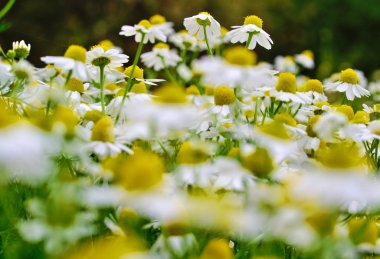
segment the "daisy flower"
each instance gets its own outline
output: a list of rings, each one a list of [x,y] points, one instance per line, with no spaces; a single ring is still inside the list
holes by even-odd
[[[142,61],[146,66],[150,68],[153,67],[154,71],[158,71],[166,67],[172,67],[177,65],[181,60],[181,59],[178,55],[174,50],[170,50],[168,45],[164,43],[159,43],[154,46],[152,51],[144,53],[141,57]]]
[[[161,41],[166,42],[166,38],[167,38],[161,29],[156,26],[154,26],[147,20],[141,20],[139,23],[133,26],[126,25],[122,26],[121,31],[119,34],[127,37],[131,36],[135,36],[135,41],[138,42],[143,42],[143,44],[145,44],[149,41],[151,43],[155,43],[156,39]]]
[[[123,66],[123,64],[128,62],[129,58],[127,55],[119,53],[120,52],[116,49],[110,49],[106,51],[101,47],[96,47],[91,50],[87,52],[87,64],[92,65],[97,67],[104,66],[111,68],[114,68]]]
[[[149,18],[149,22],[152,24],[152,28],[155,30],[158,30],[162,32],[165,36],[168,36],[174,33],[173,24],[172,22],[167,22],[165,17],[161,15],[157,14],[155,15],[154,15]]]
[[[294,59],[292,56],[284,56],[286,57],[279,55],[281,56],[277,56],[274,61],[274,66],[276,70],[283,72],[290,72],[296,74],[298,71],[298,69]]]
[[[72,73],[72,76],[84,81],[88,79],[88,74],[87,69],[85,65],[87,52],[86,49],[81,46],[75,45],[71,45],[66,51],[63,57],[61,56],[46,56],[41,58],[42,61],[47,64],[53,64],[57,68],[61,69],[65,73]]]
[[[315,65],[314,62],[314,56],[313,52],[309,50],[305,50],[299,54],[295,55],[295,61],[299,64],[308,69],[313,69]]]
[[[228,40],[232,43],[238,42],[242,43],[246,42],[246,46],[250,49],[254,49],[257,43],[267,49],[271,49],[273,42],[269,34],[265,32],[262,28],[263,23],[262,19],[254,15],[250,16],[246,17],[244,21],[244,25],[238,26],[232,26],[233,30],[229,31],[226,36],[227,40]]]
[[[326,86],[326,90],[331,91],[345,92],[347,99],[351,101],[355,99],[356,98],[360,98],[364,96],[369,96],[370,92],[364,88],[359,84],[359,77],[357,73],[352,69],[348,69],[344,70],[341,72],[339,80],[336,82],[327,84]]]
[[[189,34],[193,35],[195,34],[198,40],[205,40],[209,55],[213,55],[212,47],[211,49],[210,44],[210,39],[219,37],[221,32],[220,31],[220,25],[208,12],[202,12],[197,15],[190,17],[184,19],[184,25]]]
[[[183,23],[186,29],[189,33],[191,35],[196,35],[197,39],[201,40],[205,39],[205,35],[207,37],[218,37],[220,34],[220,24],[207,12],[202,12],[197,15],[190,17],[184,19],[184,23]]]
[[[189,34],[186,30],[183,30],[179,32],[174,34],[169,37],[169,41],[182,50],[185,49],[194,51],[196,48],[197,44],[197,40],[194,36]]]

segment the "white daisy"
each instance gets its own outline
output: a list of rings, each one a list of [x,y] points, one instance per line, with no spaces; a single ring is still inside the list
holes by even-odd
[[[171,42],[177,47],[181,49],[184,49],[194,51],[196,48],[197,44],[197,40],[194,36],[189,34],[187,31],[184,30],[172,35],[169,37],[169,41]]]
[[[141,57],[142,61],[147,67],[152,68],[152,66],[155,71],[158,71],[166,67],[172,67],[177,65],[181,60],[181,59],[178,55],[175,50],[170,50],[168,45],[164,43],[159,43],[154,46],[152,51],[142,54]]]
[[[156,26],[152,26],[152,24],[147,20],[141,20],[139,23],[133,26],[126,25],[122,26],[121,31],[119,34],[127,37],[131,36],[135,36],[135,41],[140,43],[143,39],[143,43],[145,44],[149,41],[151,43],[155,43],[156,39],[161,41],[166,42],[166,38],[167,38],[160,28]]]
[[[173,24],[172,22],[167,22],[165,17],[157,14],[150,17],[149,20],[152,25],[152,29],[161,31],[165,36],[168,36],[174,33]]]
[[[109,68],[114,68],[123,66],[123,64],[128,62],[129,58],[127,55],[119,53],[120,52],[116,49],[110,49],[106,51],[101,47],[96,47],[91,50],[87,52],[87,64],[99,67],[101,66],[105,66]]]
[[[86,81],[88,77],[87,69],[85,65],[86,59],[86,49],[80,46],[75,45],[71,45],[66,51],[63,57],[61,56],[45,56],[40,59],[47,64],[53,64],[57,68],[61,69],[65,73],[70,73],[71,72],[73,77],[77,78],[83,81]]]
[[[326,90],[331,91],[336,91],[345,93],[348,100],[352,101],[356,98],[360,98],[364,96],[369,96],[370,92],[364,88],[359,84],[359,77],[357,73],[352,69],[346,69],[341,72],[339,80],[336,82],[327,84],[326,86]]]
[[[247,42],[248,49],[254,49],[257,43],[267,49],[271,49],[273,42],[269,34],[265,32],[262,28],[262,23],[263,23],[262,19],[254,15],[252,15],[245,18],[244,25],[238,26],[232,26],[233,30],[229,31],[225,37],[232,43],[240,42],[241,43]]]
[[[197,39],[201,40],[205,39],[205,31],[206,33],[208,38],[218,37],[220,34],[220,25],[209,13],[205,12],[202,12],[197,15],[190,17],[184,19],[184,23],[183,23],[187,31],[192,35],[196,35]]]
[[[314,56],[313,52],[309,50],[306,50],[301,53],[296,55],[295,56],[295,61],[299,64],[308,69],[313,69],[315,65],[314,62]]]

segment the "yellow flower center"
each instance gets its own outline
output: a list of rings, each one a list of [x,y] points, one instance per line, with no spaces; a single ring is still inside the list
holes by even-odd
[[[116,85],[118,84],[113,83],[109,83],[107,84],[106,84],[104,88],[111,91],[115,91],[121,88],[119,87],[121,86]]]
[[[280,113],[275,115],[274,120],[291,126],[296,127],[297,125],[297,121],[288,113]]]
[[[140,150],[134,150],[135,153],[122,161],[119,165],[115,172],[115,177],[116,181],[120,184],[126,189],[131,191],[140,190],[145,190],[155,185],[161,181],[165,171],[165,167],[164,162],[157,154],[147,151],[139,149]]]
[[[304,50],[301,54],[306,56],[312,59],[314,59],[314,53],[310,50]]]
[[[188,95],[192,95],[199,96],[200,94],[200,92],[197,86],[196,85],[192,85],[187,88],[186,89],[186,94]]]
[[[58,122],[64,124],[66,128],[67,133],[72,134],[75,128],[75,127],[79,121],[79,119],[78,115],[73,112],[72,110],[67,107],[61,106],[60,106],[56,108],[52,117],[54,123]]]
[[[15,123],[19,121],[19,117],[15,114],[11,108],[8,108],[6,103],[2,100],[0,100],[0,128],[6,127]]]
[[[98,45],[103,48],[104,51],[106,51],[114,47],[114,43],[113,45],[112,41],[108,40],[104,40],[100,42],[99,43]]]
[[[85,48],[81,46],[77,45],[71,45],[66,51],[64,55],[64,57],[73,59],[80,62],[85,63],[86,61],[86,56],[87,52]]]
[[[84,116],[84,119],[89,121],[93,121],[95,123],[100,120],[103,116],[101,111],[95,110],[89,110],[91,111],[87,111]]]
[[[363,111],[357,111],[354,117],[351,122],[355,124],[365,124],[370,122],[370,116],[367,112]]]
[[[296,85],[296,79],[295,75],[289,72],[283,72],[279,74],[279,75],[277,83],[276,88],[277,91],[281,91],[293,93],[296,93],[297,86]]]
[[[147,29],[151,28],[152,26],[152,25],[148,20],[144,19],[142,20],[137,24]]]
[[[209,85],[205,85],[205,94],[208,96],[213,96],[214,94],[214,89],[215,87]]]
[[[315,137],[317,136],[316,133],[313,128],[314,128],[314,127],[318,121],[320,117],[320,115],[315,115],[317,116],[310,117],[308,122],[306,130],[307,134],[311,137]]]
[[[358,75],[354,70],[349,68],[349,69],[344,70],[341,72],[339,81],[351,84],[358,84],[359,79]]]
[[[190,142],[186,142],[184,143],[183,143],[177,155],[177,156],[176,160],[178,164],[194,164],[201,163],[207,161],[208,157],[209,157],[205,150],[200,147],[196,147]]]
[[[222,25],[220,30],[221,34],[220,32],[221,36],[225,36],[229,30],[227,29],[223,26]]]
[[[232,259],[234,258],[232,250],[229,246],[229,242],[227,240],[221,239],[211,239],[207,244],[202,253],[200,257],[200,259]]]
[[[252,110],[247,110],[245,111],[244,112],[244,116],[247,118],[254,118],[255,112]]]
[[[74,91],[78,91],[76,92],[83,93],[84,91],[84,85],[83,81],[80,80],[76,78],[72,77],[68,82],[66,86],[67,90]]]
[[[113,122],[111,118],[106,116],[98,120],[94,126],[92,130],[91,140],[94,141],[98,141],[114,143],[115,139],[114,133]]]
[[[228,105],[234,103],[236,98],[235,99],[235,95],[233,89],[227,86],[219,86],[214,89],[214,99],[215,105]]]
[[[262,28],[263,24],[263,20],[257,16],[255,15],[249,15],[251,16],[247,16],[244,21],[244,25],[248,25],[251,24],[255,25],[260,28]]]
[[[211,16],[209,12],[201,12],[198,14],[202,14],[206,15]]]
[[[315,79],[311,79],[307,81],[305,85],[305,90],[307,91],[311,91],[321,93],[323,93],[323,85],[320,80]]]
[[[284,124],[278,121],[274,121],[267,123],[260,127],[260,130],[265,133],[272,136],[277,138],[286,140],[290,138],[289,134]]]
[[[146,94],[148,92],[147,89],[146,84],[142,82],[140,82],[138,83],[133,85],[133,88],[132,86],[131,92],[138,94]]]
[[[183,88],[179,86],[175,85],[166,85],[154,91],[153,95],[155,96],[154,99],[155,101],[160,103],[175,104],[182,104],[186,102],[187,100],[186,94]]]
[[[347,105],[343,105],[339,106],[336,110],[336,111],[341,113],[345,115],[348,119],[348,120],[352,120],[354,117],[354,112],[352,107]]]
[[[155,44],[153,48],[154,49],[170,49],[169,45],[161,42],[156,44]]]
[[[240,159],[240,148],[238,147],[235,147],[231,148],[227,155],[229,157],[237,159]]]
[[[325,166],[332,168],[341,168],[341,169],[354,167],[359,165],[362,161],[362,156],[361,158],[359,147],[355,143],[351,142],[342,142],[340,143],[331,143],[328,145],[319,148],[316,153],[316,158],[319,162]]]
[[[166,18],[164,16],[157,14],[152,16],[151,16],[149,20],[151,24],[155,25],[160,24],[162,24],[166,22]]]
[[[255,151],[248,155],[243,158],[243,165],[248,169],[255,175],[259,177],[266,177],[272,172],[274,168],[272,159],[269,153],[265,148],[257,147]]]
[[[232,64],[242,66],[251,66],[255,64],[256,62],[256,53],[244,47],[240,46],[235,46],[225,50],[224,55],[225,60],[229,63]]]
[[[141,67],[135,66],[135,69],[133,74],[133,78],[142,79],[144,79],[143,74],[143,69],[139,68]],[[132,65],[128,67],[124,70],[124,74],[128,76],[129,78],[131,75],[133,65],[132,67]]]

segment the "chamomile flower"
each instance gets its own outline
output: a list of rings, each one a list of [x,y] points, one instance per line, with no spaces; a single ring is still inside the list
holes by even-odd
[[[168,45],[164,43],[159,43],[154,46],[152,51],[151,52],[147,52],[141,55],[142,62],[149,68],[153,67],[154,70],[157,71],[167,67],[172,67],[177,65],[181,60],[181,59],[176,52],[176,51],[170,49]]]
[[[26,44],[23,39],[22,41],[18,42],[18,41],[12,43],[13,50],[15,54],[15,58],[19,60],[20,59],[24,59],[28,57],[30,52],[31,46],[30,44]]]
[[[183,50],[189,50],[193,51],[196,49],[197,45],[197,39],[195,36],[191,35],[185,30],[182,30],[177,33],[174,34],[169,37],[169,41],[171,42],[177,47]]]
[[[145,79],[144,76],[144,70],[138,66],[135,66],[135,69],[133,75],[133,79],[139,82],[146,83],[144,84],[151,85],[157,85],[157,83],[165,81],[164,79]],[[131,75],[133,66],[128,66],[124,71],[124,77],[125,75],[128,79]]]
[[[278,56],[275,58],[274,65],[275,69],[282,72],[289,72],[294,73],[294,74],[298,72],[298,69],[294,59],[292,56]]]
[[[81,46],[75,45],[71,45],[66,51],[63,57],[61,56],[45,56],[40,59],[47,64],[53,64],[56,68],[60,69],[65,73],[72,73],[72,76],[85,81],[88,77],[88,73],[87,69],[85,65],[87,52],[86,49]]]
[[[313,52],[309,50],[305,50],[299,54],[295,55],[295,61],[299,64],[308,69],[313,69],[315,65],[314,62],[314,56]]]
[[[235,43],[239,42],[242,43],[247,42],[247,47],[252,50],[256,47],[256,43],[267,49],[271,49],[273,42],[269,34],[265,32],[262,28],[263,23],[262,19],[254,15],[250,15],[245,18],[243,25],[239,26],[232,26],[233,29],[227,33],[226,37],[231,43]]]
[[[131,36],[135,36],[135,42],[139,42],[143,41],[144,44],[148,43],[148,41],[151,43],[155,43],[156,40],[159,40],[165,42],[167,38],[161,29],[153,26],[148,20],[141,20],[139,23],[133,26],[126,25],[122,26],[121,31],[119,34],[127,37]]]
[[[174,33],[173,24],[172,22],[167,22],[166,18],[164,16],[157,14],[155,15],[154,15],[149,18],[149,22],[152,24],[152,28],[155,30],[159,30],[160,31],[166,36],[168,36]]]
[[[128,62],[129,58],[127,55],[119,53],[116,49],[112,49],[112,48],[106,51],[101,47],[96,47],[96,45],[93,49],[87,52],[87,64],[97,67],[102,67],[100,66],[111,68],[115,68],[123,66],[123,64]]]
[[[326,90],[329,91],[336,91],[345,93],[347,99],[351,101],[355,99],[356,98],[360,98],[364,96],[369,96],[370,92],[359,84],[359,77],[357,73],[352,69],[346,69],[341,72],[339,80],[336,82],[327,84],[326,86]]]
[[[209,13],[205,12],[202,12],[197,15],[190,17],[184,19],[184,23],[183,23],[186,29],[189,33],[191,35],[196,35],[197,39],[201,40],[205,39],[206,34],[208,38],[217,37],[220,35],[220,25]]]

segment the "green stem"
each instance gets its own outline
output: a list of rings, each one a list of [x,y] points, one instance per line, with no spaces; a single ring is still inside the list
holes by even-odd
[[[16,1],[17,0],[9,0],[7,4],[0,10],[0,19],[2,19],[10,10]]]
[[[257,119],[257,114],[259,106],[259,100],[261,99],[257,98],[255,105],[254,118],[253,123],[255,126]]]
[[[101,104],[102,114],[105,115],[105,106],[104,89],[104,83],[105,79],[104,70],[105,66],[103,65],[99,67],[100,71],[100,86],[99,84],[100,92],[100,98]]]
[[[302,104],[299,104],[298,108],[297,109],[293,115],[294,118],[298,113],[300,110],[302,106]]]
[[[280,101],[276,109],[272,115],[273,116],[277,114],[283,103],[284,102]]]
[[[68,83],[71,78],[72,74],[73,74],[73,70],[69,70],[68,74],[67,74],[65,82],[65,86],[67,86]]]
[[[177,83],[177,81],[170,71],[168,67],[167,68],[166,63],[163,57],[161,56],[159,56],[164,67],[164,69],[166,73],[170,80],[171,81],[175,83]]]
[[[124,104],[127,94],[131,89],[132,88],[133,76],[138,62],[141,54],[144,43],[144,41],[146,34],[141,32],[142,36],[141,40],[138,46],[135,57],[133,63],[130,75],[128,79],[126,88],[124,92],[120,106],[120,108],[116,117],[116,123],[118,122],[122,108]]]
[[[213,56],[213,52],[211,48],[210,47],[207,35],[206,27],[207,26],[203,25],[203,30],[206,43],[208,50],[208,54],[211,56]]]
[[[247,33],[249,34],[246,44],[246,48],[248,48],[253,37],[254,33],[252,32]]]

